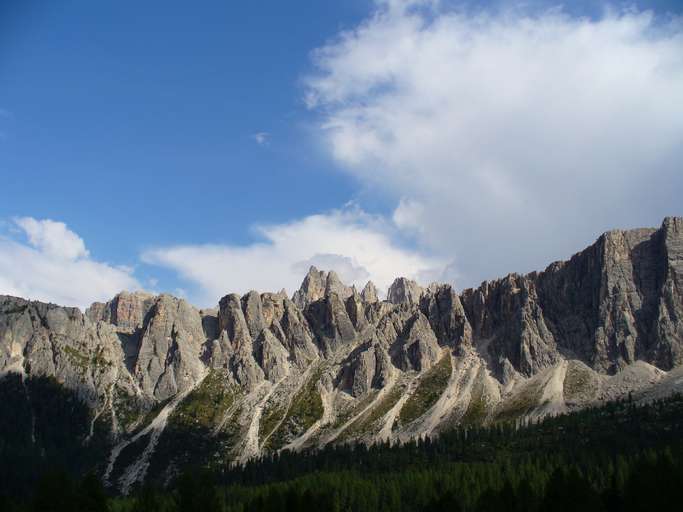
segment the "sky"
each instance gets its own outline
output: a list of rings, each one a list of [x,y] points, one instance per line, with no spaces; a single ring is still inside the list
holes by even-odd
[[[678,0],[619,3],[597,2],[394,0],[203,2],[49,2],[4,0],[0,5],[0,293],[83,307],[127,289],[179,295],[204,308],[229,292],[296,290],[310,265],[337,271],[345,282],[362,287],[369,278],[384,292],[396,276],[452,283],[458,290],[513,272],[536,271],[585,247],[606,230],[659,225],[665,216],[683,214],[683,4]]]

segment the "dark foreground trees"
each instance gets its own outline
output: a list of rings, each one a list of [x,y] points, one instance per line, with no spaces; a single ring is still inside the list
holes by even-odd
[[[128,497],[106,497],[99,481],[92,474],[76,481],[63,473],[47,473],[40,479],[31,496],[12,502],[12,496],[0,495],[0,510],[16,511],[163,512],[339,511],[456,512],[560,512],[569,511],[596,512],[677,510],[681,507],[683,483],[683,397],[677,396],[638,408],[628,401],[527,425],[496,425],[485,428],[456,429],[433,441],[424,440],[400,446],[336,446],[309,453],[285,453],[255,461],[241,468],[186,469],[168,489],[146,484]]]

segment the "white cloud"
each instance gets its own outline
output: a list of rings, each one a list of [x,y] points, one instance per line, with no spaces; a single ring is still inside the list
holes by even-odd
[[[345,283],[362,286],[371,278],[380,289],[386,289],[396,276],[402,275],[426,282],[441,277],[445,262],[399,246],[393,239],[393,226],[382,219],[368,214],[351,205],[344,209],[307,217],[290,223],[258,227],[257,231],[264,241],[245,246],[215,245],[199,245],[156,248],[146,251],[141,257],[146,263],[168,267],[176,271],[185,279],[196,286],[191,298],[202,306],[215,305],[219,298],[229,292],[243,293],[249,290],[274,291],[285,288],[289,294],[298,288],[310,264],[319,265],[321,269],[337,271]]]
[[[88,307],[92,302],[107,300],[123,289],[133,290],[141,287],[132,274],[132,268],[116,267],[91,259],[82,239],[64,224],[47,219],[39,220],[29,217],[14,219],[15,226],[21,229],[26,236],[28,244],[8,237],[0,236],[0,293],[12,295],[69,306]]]
[[[412,199],[402,198],[393,213],[392,218],[398,228],[410,233],[419,235],[425,232],[425,205]]]
[[[74,260],[80,258],[90,256],[85,247],[84,241],[75,233],[71,231],[67,228],[66,224],[47,219],[43,220],[37,220],[31,217],[14,218],[14,222],[24,231],[28,238],[30,244],[45,254],[51,257],[62,259]]]
[[[664,215],[681,214],[680,192],[683,188],[683,37],[682,24],[662,22],[646,12],[610,10],[599,19],[572,18],[557,9],[531,14],[518,10],[476,13],[452,11],[431,2],[377,1],[378,11],[353,30],[341,33],[336,40],[314,52],[315,74],[307,79],[307,103],[321,115],[325,139],[334,158],[348,171],[376,190],[401,200],[393,217],[398,225],[419,236],[423,248],[455,260],[464,285],[506,273],[540,268],[553,259],[564,258],[591,241],[604,229],[658,224]]]
[[[253,138],[256,142],[256,143],[260,145],[264,145],[268,143],[270,138],[270,134],[267,132],[260,132],[253,134]]]
[[[333,269],[339,276],[342,282],[353,283],[365,283],[372,277],[365,267],[358,265],[353,258],[336,254],[316,254],[310,258],[296,263],[292,265],[292,270],[301,276],[303,276],[307,273],[311,266],[324,270]]]

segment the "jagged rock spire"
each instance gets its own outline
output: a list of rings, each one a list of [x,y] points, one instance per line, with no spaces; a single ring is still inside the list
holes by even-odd
[[[83,399],[93,413],[79,431],[87,432],[96,413],[114,435],[111,448],[137,430],[151,411],[170,425],[176,419],[188,419],[185,405],[206,399],[205,415],[191,417],[196,433],[214,442],[225,464],[289,445],[300,447],[330,442],[402,440],[436,431],[474,416],[493,421],[519,409],[520,401],[530,405],[520,417],[528,418],[588,406],[632,392],[646,398],[683,388],[679,378],[683,363],[683,218],[666,218],[660,229],[612,230],[569,260],[526,275],[512,274],[457,294],[450,285],[431,285],[426,289],[405,278],[396,279],[389,292],[389,301],[370,305],[378,299],[374,284],[368,283],[360,294],[345,286],[336,274],[311,268],[295,298],[300,307],[281,294],[252,292],[223,297],[218,309],[199,311],[180,298],[123,292],[109,302],[93,304],[84,315],[80,310],[0,295],[0,376],[19,373],[21,377],[50,376]],[[386,416],[385,400],[365,401],[371,392],[395,384],[417,387],[427,382],[439,402],[423,402],[422,415],[407,422],[400,411],[408,402],[394,402],[394,419]],[[156,440],[179,451],[165,468],[176,468],[195,447],[170,428],[158,439],[127,445],[132,457],[112,458],[112,469],[130,473],[154,455]],[[306,400],[304,410],[286,415],[270,434],[263,432],[274,412],[286,410],[297,395]],[[338,419],[361,404],[373,421],[347,422],[348,430],[340,430]],[[222,448],[226,433],[234,442],[230,451]],[[157,460],[148,467],[167,471]]]
[[[292,300],[297,307],[303,310],[307,305],[333,293],[337,294],[343,301],[353,295],[353,288],[345,285],[334,270],[327,272],[318,270],[315,266],[311,266],[301,285],[300,289],[294,293]]]
[[[379,301],[378,296],[377,289],[372,281],[368,281],[361,293],[361,297],[363,301],[370,304],[375,303]]]
[[[390,302],[396,304],[401,304],[405,303],[410,304],[418,304],[424,289],[414,281],[404,277],[400,277],[395,279],[389,289],[387,299]]]
[[[323,271],[319,271],[315,266],[311,266],[300,287],[299,290],[294,293],[292,300],[297,307],[302,310],[309,304],[323,297],[325,293],[327,277],[327,273]]]
[[[326,281],[325,294],[326,296],[332,293],[336,293],[340,298],[344,300],[353,295],[353,288],[349,287],[342,283],[338,275],[334,271],[330,271],[327,275]]]

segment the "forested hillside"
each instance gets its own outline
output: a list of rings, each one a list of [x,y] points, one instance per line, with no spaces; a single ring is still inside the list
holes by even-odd
[[[387,444],[335,446],[312,452],[286,453],[256,460],[240,467],[223,467],[211,472],[199,469],[185,471],[168,489],[139,488],[128,498],[106,497],[97,479],[88,477],[77,483],[53,469],[45,473],[32,494],[12,503],[3,497],[2,510],[23,511],[75,510],[102,511],[278,511],[282,510],[395,511],[461,510],[466,511],[629,511],[674,510],[680,502],[683,479],[683,396],[677,395],[645,405],[638,405],[626,400],[525,425],[506,423],[487,427],[459,428],[442,434],[439,438],[391,446]]]

